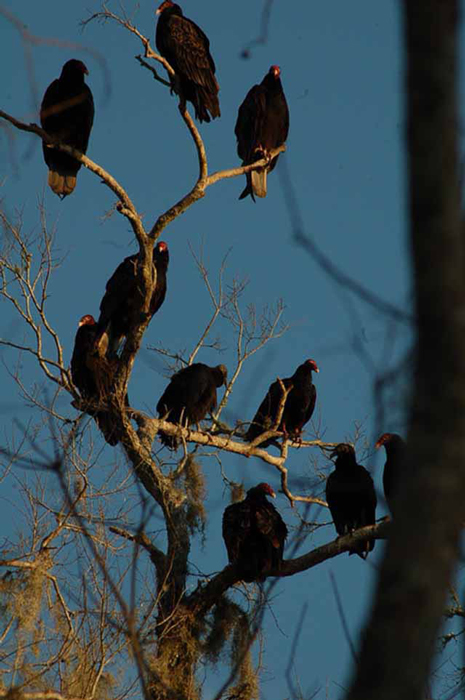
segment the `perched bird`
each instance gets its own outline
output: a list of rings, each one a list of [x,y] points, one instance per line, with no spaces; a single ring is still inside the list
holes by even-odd
[[[235,133],[237,140],[237,152],[242,161],[244,167],[264,158],[269,158],[270,151],[283,145],[287,139],[289,128],[289,111],[280,78],[280,68],[272,65],[260,85],[254,85],[249,91],[240,107],[235,127]],[[266,167],[246,174],[247,185],[238,199],[243,199],[250,194],[254,202],[256,197],[265,197],[267,193],[267,173],[272,171],[276,165],[279,155],[272,158]]]
[[[86,411],[89,415],[93,416],[107,443],[113,446],[119,443],[114,424],[108,412],[104,410],[98,410],[98,405],[106,402],[108,395],[111,390],[111,384],[114,368],[104,357],[100,357],[96,354],[95,345],[97,334],[97,324],[92,315],[85,315],[80,320],[75,340],[71,363],[71,371],[73,382],[78,389],[84,401],[90,404]]]
[[[326,498],[334,523],[337,533],[341,536],[349,534],[358,529],[375,523],[375,512],[377,501],[373,481],[368,471],[362,466],[357,463],[354,449],[350,444],[341,443],[332,451],[331,458],[335,457],[335,470],[328,477],[326,487]],[[373,550],[375,543],[374,539],[357,543],[349,550],[349,554],[358,554],[361,558],[365,559],[369,551]]]
[[[377,450],[384,445],[386,452],[386,460],[383,475],[383,485],[385,497],[390,510],[394,515],[393,505],[395,504],[395,498],[397,494],[399,485],[401,481],[406,449],[406,445],[404,441],[398,434],[390,433],[384,433],[379,438],[375,445]]]
[[[310,420],[314,410],[316,399],[316,389],[312,381],[312,372],[320,372],[314,359],[308,359],[297,368],[293,376],[282,380],[285,389],[290,389],[286,399],[281,419],[275,429],[291,436],[295,439],[300,439],[304,425]],[[245,440],[251,442],[264,432],[273,428],[278,416],[283,395],[283,391],[278,380],[271,384],[265,397],[259,407],[253,420],[248,429]],[[260,447],[266,447],[272,443],[272,438],[261,443]]]
[[[85,154],[86,153],[94,117],[94,103],[91,89],[84,83],[84,76],[88,74],[88,70],[82,61],[72,59],[64,64],[60,77],[52,82],[47,89],[43,98],[40,110],[40,119],[42,127],[49,135]],[[45,161],[49,169],[48,184],[53,191],[62,198],[72,193],[75,187],[77,173],[81,167],[81,163],[68,154],[60,151],[43,143],[43,153]]]
[[[246,498],[242,501],[230,505],[224,510],[222,529],[228,556],[229,562],[236,565],[241,579],[248,583],[255,581],[264,581],[271,570],[280,570],[283,557],[284,544],[288,533],[287,528],[279,513],[271,503],[267,500],[266,496],[276,497],[275,491],[266,483],[261,483],[248,490]]]
[[[210,412],[217,406],[217,388],[227,383],[227,371],[225,365],[219,365],[215,367],[210,367],[202,363],[195,363],[182,369],[173,375],[163,394],[157,404],[159,418],[186,427],[193,424],[198,424]],[[179,443],[178,439],[160,430],[159,435],[162,443],[171,449],[176,449]]]
[[[139,291],[139,283],[137,272],[139,256],[135,254],[124,259],[117,268],[106,284],[106,290],[100,304],[100,314],[98,322],[98,343],[107,348],[107,357],[116,357],[121,342],[128,334],[132,327],[140,318],[136,312],[142,300]],[[161,240],[155,247],[153,253],[153,267],[156,272],[156,282],[151,299],[149,313],[151,318],[159,309],[165,300],[167,285],[167,272],[169,261],[169,253],[167,244]]]
[[[164,0],[156,11],[159,16],[156,32],[156,45],[160,53],[169,63],[176,74],[176,80],[172,80],[173,86],[183,102],[190,101],[194,106],[196,118],[200,121],[210,122],[210,118],[220,117],[220,111],[218,95],[219,86],[215,77],[216,67],[209,50],[210,43],[204,32],[191,20],[183,16],[182,8],[169,0]]]

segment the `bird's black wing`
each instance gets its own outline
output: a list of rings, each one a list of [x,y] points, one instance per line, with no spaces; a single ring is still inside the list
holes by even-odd
[[[255,85],[250,89],[241,105],[239,109],[235,127],[235,133],[237,140],[237,153],[245,165],[260,159],[261,154],[254,151],[261,146],[261,136],[266,115],[266,98],[264,88],[260,85]]]

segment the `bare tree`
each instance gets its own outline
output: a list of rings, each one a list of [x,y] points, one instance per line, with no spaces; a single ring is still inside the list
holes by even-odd
[[[422,697],[447,589],[457,557],[464,486],[458,465],[465,449],[462,410],[464,353],[461,344],[464,297],[457,145],[456,66],[457,3],[427,2],[428,13],[411,0],[405,3],[411,211],[418,326],[415,385],[409,441],[411,481],[405,490],[405,503],[415,491],[416,513],[406,508],[400,521],[367,527],[296,557],[297,542],[319,526],[309,508],[327,508],[324,499],[304,487],[297,491],[289,480],[288,459],[292,450],[329,450],[335,443],[317,440],[295,440],[277,430],[280,420],[252,444],[243,441],[245,419],[231,426],[223,418],[237,379],[247,359],[286,333],[282,301],[260,312],[244,303],[245,282],[226,280],[223,268],[215,285],[200,255],[194,255],[211,303],[211,312],[194,345],[184,352],[158,345],[154,350],[175,369],[193,363],[202,349],[220,349],[221,339],[212,337],[219,323],[227,324],[234,339],[236,362],[229,370],[229,382],[207,430],[185,428],[156,418],[126,402],[128,386],[150,319],[150,301],[156,282],[152,266],[154,245],[175,219],[210,193],[217,183],[264,166],[266,161],[209,173],[207,155],[201,135],[182,101],[178,110],[197,152],[199,175],[188,192],[147,224],[118,180],[93,160],[48,136],[41,128],[0,110],[0,117],[14,129],[29,132],[77,159],[109,188],[116,198],[115,210],[127,219],[138,246],[137,277],[141,295],[106,398],[100,407],[109,413],[131,473],[121,482],[118,458],[94,439],[95,426],[64,362],[62,343],[47,314],[48,283],[59,262],[42,205],[40,234],[25,231],[20,218],[0,213],[6,241],[0,258],[1,296],[12,306],[24,329],[24,341],[0,337],[0,344],[32,357],[54,393],[31,392],[22,381],[20,367],[13,372],[20,393],[36,409],[38,424],[18,429],[2,452],[5,471],[26,468],[20,483],[29,528],[19,542],[4,543],[0,565],[6,568],[0,584],[2,607],[1,697],[17,693],[25,698],[84,699],[140,696],[160,700],[202,697],[202,669],[227,657],[231,668],[216,698],[258,698],[261,654],[254,658],[251,649],[259,643],[263,617],[277,578],[292,576],[348,551],[357,540],[391,537],[380,578],[380,592],[366,635],[351,697]],[[274,471],[291,506],[303,506],[282,569],[272,572],[266,585],[241,585],[234,565],[212,574],[199,571],[194,589],[190,553],[194,536],[205,536],[205,461],[218,464],[233,501],[242,492],[223,468],[222,457],[229,452],[245,460],[256,457]],[[139,62],[165,90],[170,86],[158,66],[172,76],[173,70],[131,21],[105,6],[88,20],[119,24],[144,46]],[[181,440],[180,456],[175,462],[159,451],[156,438],[159,429]],[[379,301],[329,265],[327,272],[353,292],[377,306]],[[44,429],[52,433],[55,455],[43,454],[36,436]],[[65,394],[81,412],[72,420],[60,407]],[[384,313],[405,321],[408,315],[388,305],[379,304]],[[269,438],[274,438],[278,456],[260,446]],[[110,475],[101,476],[102,458],[112,465]],[[298,243],[315,254],[301,234]],[[282,414],[287,396],[283,385]]]
[[[0,344],[33,357],[49,385],[56,388],[53,396],[29,392],[17,370],[13,376],[25,399],[36,407],[42,425],[18,430],[20,445],[13,440],[3,451],[6,469],[33,468],[37,483],[24,478],[21,483],[30,526],[19,547],[5,548],[0,564],[8,570],[3,579],[3,654],[4,696],[12,686],[25,697],[73,698],[126,697],[142,692],[145,698],[198,698],[201,694],[201,669],[205,663],[217,663],[228,652],[232,669],[217,697],[257,698],[260,667],[252,658],[252,645],[259,639],[263,616],[273,586],[240,585],[234,565],[212,575],[199,575],[197,588],[191,589],[190,551],[193,536],[205,530],[203,462],[208,459],[222,465],[222,454],[233,453],[246,460],[256,456],[275,471],[290,504],[326,508],[324,499],[305,490],[296,493],[289,484],[287,462],[290,450],[329,449],[334,444],[318,440],[296,440],[278,430],[288,391],[284,389],[276,424],[252,443],[245,443],[243,420],[232,426],[224,421],[224,411],[241,370],[249,358],[286,332],[281,301],[261,312],[242,304],[246,285],[237,279],[226,282],[223,268],[214,284],[201,257],[194,254],[211,303],[211,314],[193,347],[183,353],[159,346],[154,350],[175,368],[193,363],[203,348],[220,349],[221,340],[212,337],[219,322],[228,325],[235,340],[235,367],[229,367],[229,381],[208,431],[186,428],[153,417],[126,402],[128,384],[150,319],[149,306],[156,280],[152,265],[154,245],[171,223],[224,179],[236,177],[266,164],[266,160],[209,174],[204,141],[182,101],[178,110],[196,149],[199,175],[188,193],[147,225],[122,185],[100,165],[70,147],[56,141],[35,124],[27,124],[1,110],[0,116],[15,129],[29,132],[77,159],[106,185],[116,197],[115,210],[127,219],[139,248],[137,271],[140,301],[133,311],[131,329],[111,377],[111,387],[97,409],[107,411],[133,474],[120,484],[116,465],[106,480],[100,477],[101,445],[93,439],[92,413],[74,385],[58,334],[47,314],[48,284],[59,262],[42,205],[40,234],[27,234],[20,218],[1,213],[6,242],[0,259],[1,295],[12,307],[24,326],[24,341],[0,338]],[[289,558],[273,576],[293,576],[349,549],[354,540],[385,536],[387,525],[380,524],[336,540],[296,558]],[[139,61],[163,87],[171,85],[153,68],[158,64],[171,76],[174,71],[126,16],[117,15],[106,6],[90,19],[116,23],[133,34],[145,50]],[[180,439],[183,453],[175,464],[158,450],[156,438],[159,429]],[[51,432],[57,451],[52,459],[43,454],[35,437],[44,427]],[[82,412],[72,420],[59,407],[65,393]],[[277,456],[260,446],[272,437],[279,451]],[[236,498],[240,491],[223,470],[225,484]],[[303,514],[295,532],[315,527]],[[114,505],[121,493],[126,497],[116,516]],[[157,522],[156,533],[148,533],[149,518]]]

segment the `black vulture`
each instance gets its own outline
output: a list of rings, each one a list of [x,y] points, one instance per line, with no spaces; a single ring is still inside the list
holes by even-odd
[[[290,390],[287,396],[280,422],[276,429],[296,439],[300,438],[304,426],[310,419],[314,410],[316,399],[316,389],[312,381],[312,372],[320,372],[314,359],[308,359],[298,367],[292,377],[284,378],[282,382],[285,388]],[[283,395],[283,391],[279,382],[275,381],[271,384],[265,397],[257,411],[255,416],[247,431],[246,440],[251,442],[264,432],[273,428],[279,413],[279,409]],[[259,446],[267,447],[273,440],[269,439]]]
[[[139,256],[135,254],[124,259],[117,268],[106,284],[106,290],[100,304],[100,313],[98,324],[99,343],[107,347],[107,354],[109,358],[115,357],[122,341],[129,333],[134,322],[134,313],[141,301],[137,271]],[[149,312],[151,318],[159,310],[165,299],[167,287],[167,272],[169,261],[168,245],[162,241],[155,246],[153,253],[153,267],[156,274],[156,284],[152,294]]]
[[[248,490],[246,498],[242,501],[229,505],[224,512],[222,529],[228,555],[229,562],[236,565],[240,578],[248,583],[255,581],[263,582],[270,571],[278,571],[281,567],[285,540],[287,536],[287,528],[279,513],[271,503],[267,500],[266,496],[276,497],[275,491],[266,483],[261,483]]]
[[[210,122],[210,120],[220,116],[220,110],[218,96],[219,86],[215,76],[215,64],[209,50],[210,41],[203,31],[191,20],[183,16],[183,12],[180,6],[170,0],[164,0],[156,12],[159,16],[156,31],[156,45],[160,53],[169,63],[176,74],[176,80],[172,81],[176,90],[180,95],[182,101],[190,101],[194,106],[196,118],[200,121]]]
[[[113,446],[119,443],[117,432],[109,413],[104,410],[99,410],[98,406],[105,403],[109,394],[114,371],[114,364],[99,355],[96,349],[96,344],[98,333],[96,321],[91,314],[81,317],[76,335],[71,362],[71,371],[73,382],[78,389],[84,401],[90,404],[85,410],[89,415],[93,416],[107,443]]]
[[[280,78],[280,70],[278,66],[272,66],[259,85],[254,85],[249,91],[239,109],[235,130],[237,141],[237,151],[243,166],[248,165],[269,156],[270,151],[284,144],[287,138],[289,129],[289,111]],[[278,160],[278,154],[265,167],[246,174],[247,185],[238,199],[242,199],[250,195],[255,202],[255,196],[265,197],[267,193],[267,174],[273,170]]]
[[[375,512],[377,501],[373,481],[367,470],[357,463],[354,449],[350,444],[341,443],[332,451],[331,458],[335,457],[335,470],[328,477],[326,487],[326,497],[337,533],[341,536],[349,534],[358,529],[375,523]],[[373,550],[375,543],[374,538],[366,541],[358,542],[349,550],[349,554],[358,554],[361,558],[365,559],[369,551]]]
[[[72,59],[63,65],[60,77],[52,82],[47,89],[44,95],[40,110],[40,119],[42,127],[49,135],[85,154],[86,153],[94,117],[94,104],[91,90],[84,81],[84,76],[88,74],[86,66],[80,60]],[[43,143],[43,153],[45,161],[49,169],[48,184],[53,191],[62,198],[72,193],[75,187],[77,173],[81,167],[81,163],[68,154],[60,151]]]
[[[173,375],[163,394],[157,404],[158,418],[186,427],[193,424],[198,424],[210,412],[217,406],[217,388],[227,383],[227,371],[225,365],[219,365],[215,367],[210,367],[202,363],[195,363],[182,369]],[[159,435],[162,443],[172,449],[176,449],[179,443],[178,439],[160,430]]]

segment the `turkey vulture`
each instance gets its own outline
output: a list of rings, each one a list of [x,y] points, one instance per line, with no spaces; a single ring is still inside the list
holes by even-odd
[[[269,156],[270,151],[284,144],[287,138],[289,127],[289,113],[280,78],[280,70],[278,66],[271,66],[260,85],[254,85],[249,91],[239,109],[235,130],[237,141],[237,152],[242,161],[243,166],[248,165]],[[254,202],[256,197],[265,197],[267,193],[267,173],[272,171],[276,165],[279,156],[275,156],[266,167],[246,174],[247,185],[238,199],[242,199],[250,194]]]
[[[246,498],[242,501],[228,506],[224,512],[222,530],[230,564],[235,564],[241,579],[248,583],[255,581],[264,581],[269,572],[279,570],[283,559],[284,542],[287,536],[287,527],[275,507],[267,500],[266,496],[276,497],[275,491],[266,483],[261,483],[248,490]]]
[[[316,362],[312,359],[308,359],[298,367],[292,377],[285,378],[281,381],[286,389],[292,387],[287,397],[281,419],[278,426],[274,426],[277,418],[283,393],[281,386],[278,380],[272,383],[253,420],[248,429],[245,440],[251,442],[262,433],[273,428],[298,439],[301,435],[303,427],[310,419],[314,410],[316,399],[316,389],[312,381],[312,371],[319,372]],[[273,439],[268,439],[259,446],[266,447],[272,443]]]
[[[394,504],[402,474],[406,448],[405,442],[398,434],[388,433],[383,433],[374,446],[378,449],[384,445],[386,452],[386,460],[383,475],[383,484],[385,497],[392,514],[394,514],[393,506]]]
[[[106,284],[106,290],[100,304],[100,314],[98,322],[98,342],[108,346],[107,357],[115,357],[123,338],[127,336],[135,319],[134,314],[142,300],[139,292],[137,270],[139,255],[135,254],[124,259],[117,268]],[[153,253],[153,266],[156,271],[156,284],[152,294],[149,313],[151,318],[156,313],[164,302],[167,286],[167,270],[169,262],[169,253],[167,244],[161,240],[156,246]]]
[[[95,346],[98,331],[96,322],[92,315],[85,315],[80,320],[76,336],[71,362],[71,370],[72,378],[84,401],[94,405],[85,410],[88,414],[93,416],[107,443],[113,446],[119,443],[110,415],[105,410],[98,410],[95,406],[105,401],[111,388],[111,382],[114,370],[111,363],[96,354]]]
[[[215,76],[215,64],[209,50],[210,42],[202,30],[191,20],[183,16],[182,8],[169,0],[164,0],[156,12],[159,16],[156,32],[156,45],[160,53],[169,63],[177,75],[174,85],[183,102],[190,101],[194,106],[196,118],[200,121],[210,122],[210,118],[220,117],[220,110],[218,96],[219,86]]]
[[[170,382],[158,402],[157,409],[160,418],[186,427],[192,424],[200,422],[210,412],[217,406],[217,388],[227,383],[227,371],[225,365],[219,365],[215,367],[210,367],[202,363],[195,363],[180,370],[172,376]],[[162,443],[172,449],[177,449],[179,441],[176,437],[169,435],[160,430],[159,434]]]
[[[350,444],[341,443],[332,451],[331,458],[336,457],[335,464],[335,470],[328,477],[326,487],[326,497],[337,533],[341,536],[349,534],[355,530],[375,523],[375,512],[377,501],[373,481],[368,471],[362,466],[357,463],[354,449]],[[358,554],[361,558],[365,559],[369,551],[373,550],[375,543],[374,539],[357,543],[349,550],[349,554]]]
[[[40,111],[40,119],[42,127],[49,135],[85,154],[87,148],[94,117],[94,104],[91,89],[84,83],[84,76],[88,74],[88,70],[82,61],[72,59],[64,64],[60,77],[52,82],[47,89],[43,98]],[[44,159],[49,169],[48,184],[53,191],[62,198],[72,193],[75,187],[77,173],[81,167],[81,163],[68,154],[55,149],[43,143],[43,151]]]

